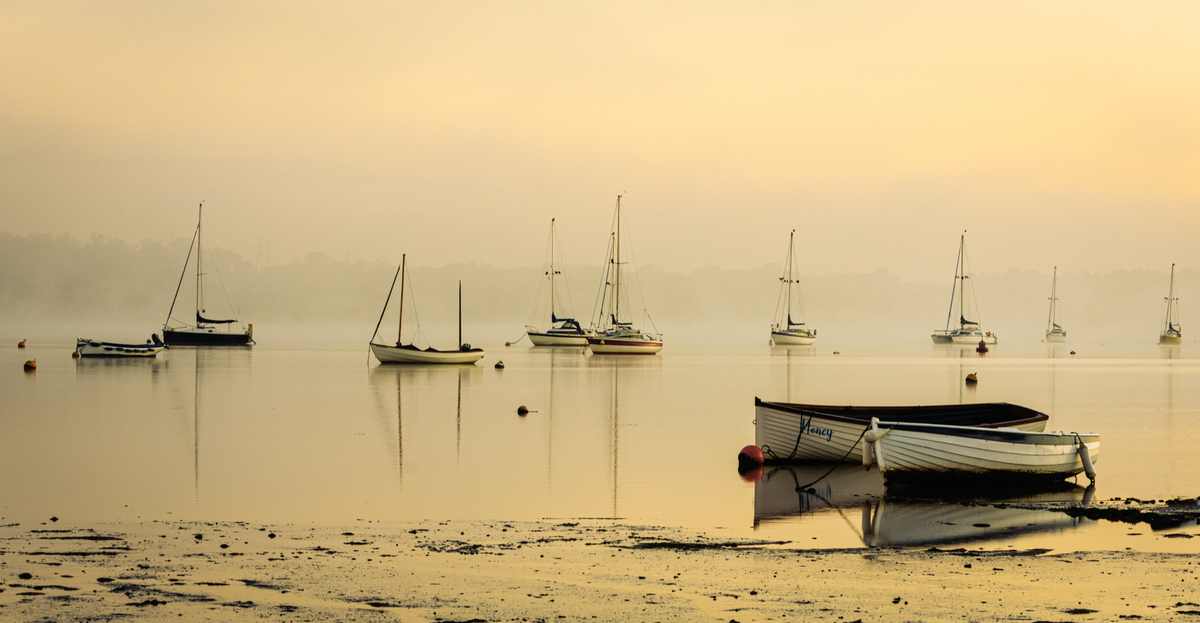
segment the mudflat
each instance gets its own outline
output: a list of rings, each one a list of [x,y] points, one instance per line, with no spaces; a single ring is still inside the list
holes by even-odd
[[[792,543],[719,538],[675,528],[630,525],[608,519],[562,522],[461,521],[397,523],[361,522],[348,527],[155,521],[77,526],[53,521],[0,525],[0,618],[6,621],[209,620],[232,621],[810,621],[1200,621],[1200,560],[1194,556],[1137,552],[1089,552],[865,549],[809,550]]]

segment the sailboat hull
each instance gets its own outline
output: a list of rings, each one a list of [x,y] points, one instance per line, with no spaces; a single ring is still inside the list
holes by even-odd
[[[981,333],[975,333],[935,332],[931,337],[934,344],[946,344],[977,345],[982,340],[985,344],[994,345],[998,342],[996,335],[989,335]]]
[[[1047,342],[1057,343],[1061,343],[1066,341],[1066,334],[1062,333],[1048,332],[1045,338]]]
[[[610,338],[601,336],[587,338],[589,346],[593,353],[602,354],[655,354],[661,351],[663,347],[663,341],[628,337],[616,338]]]
[[[370,345],[372,352],[381,363],[450,364],[473,364],[482,358],[485,354],[483,350],[478,348],[464,351],[442,351],[431,349],[423,350],[410,346],[393,346],[371,343]]]
[[[771,340],[778,345],[810,345],[815,344],[816,336],[799,332],[792,332],[772,331],[771,336]]]
[[[234,333],[220,332],[209,328],[191,329],[174,329],[164,328],[163,335],[163,340],[166,345],[217,346],[245,346],[253,343],[249,332]]]
[[[559,335],[541,332],[528,331],[527,334],[532,344],[539,345],[584,346],[588,346],[588,340],[586,336],[582,335]]]
[[[1160,335],[1159,342],[1160,345],[1180,345],[1182,342],[1182,336]]]

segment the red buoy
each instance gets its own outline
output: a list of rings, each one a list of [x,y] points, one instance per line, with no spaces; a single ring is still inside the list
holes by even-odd
[[[981,339],[977,346],[976,351],[980,353],[985,353],[989,350],[987,345],[985,341]]]
[[[26,340],[22,339],[18,344],[17,346],[20,350],[21,349],[25,348],[26,344]]]
[[[764,456],[761,449],[755,445],[747,445],[739,452],[738,456],[739,464],[760,465],[764,463]]]

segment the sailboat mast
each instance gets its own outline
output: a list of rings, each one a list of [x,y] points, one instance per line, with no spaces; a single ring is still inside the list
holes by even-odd
[[[790,331],[792,323],[791,318],[791,308],[792,296],[791,296],[793,276],[794,252],[794,229],[790,235],[788,258],[787,275],[786,279],[787,285],[787,304],[786,329]]]
[[[198,210],[197,241],[197,262],[196,295],[196,310],[198,318],[203,307],[202,268],[202,252],[203,248],[202,237],[202,212],[203,202],[200,202]]]
[[[401,281],[400,314],[399,312],[398,334],[397,345],[399,347],[402,343],[402,331],[403,317],[404,295],[406,271],[406,254],[402,254]]]
[[[960,239],[960,256],[959,260],[960,272],[959,280],[960,316],[960,329],[964,327],[965,311],[963,306],[965,285],[965,264],[964,260],[965,256],[965,233]]]
[[[614,312],[613,319],[614,325],[619,324],[619,310],[620,276],[621,272],[620,265],[620,227],[621,223],[620,204],[621,195],[617,195],[615,248],[614,255],[615,260],[614,279]]]
[[[553,324],[555,317],[555,270],[554,266],[555,252],[554,244],[555,242],[555,219],[552,217],[551,228],[550,253],[550,295],[551,321]]]
[[[1053,273],[1050,311],[1049,323],[1048,330],[1051,330],[1057,324],[1056,311],[1056,267],[1054,267],[1054,273]]]
[[[1175,300],[1173,295],[1174,279],[1174,271],[1175,265],[1173,262],[1171,270],[1169,289],[1167,300],[1166,321],[1166,330],[1168,331],[1172,329],[1172,306]]]
[[[462,293],[461,280],[459,280],[458,285],[458,343],[461,350],[463,342],[462,339]]]

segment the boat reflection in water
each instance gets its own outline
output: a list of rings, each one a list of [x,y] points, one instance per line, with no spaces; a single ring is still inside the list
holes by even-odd
[[[755,486],[754,523],[756,529],[798,530],[824,547],[861,546],[872,547],[908,547],[1000,541],[1034,533],[1069,530],[1092,521],[1037,507],[1044,505],[1073,505],[1090,503],[1094,488],[1067,483],[999,490],[983,498],[972,490],[967,498],[962,490],[943,490],[892,488],[886,490],[878,470],[864,471],[860,465],[806,464],[768,467]]]
[[[1071,483],[1057,483],[1055,487],[1039,489],[1034,492],[1009,491],[1000,495],[1013,496],[985,500],[923,499],[886,495],[876,502],[866,502],[861,506],[863,541],[869,547],[896,547],[953,544],[1008,539],[1028,534],[1073,529],[1091,520],[1073,517],[1057,511],[1032,508],[1042,504],[1075,505],[1090,503],[1094,487],[1085,488]]]

